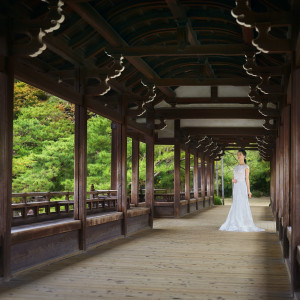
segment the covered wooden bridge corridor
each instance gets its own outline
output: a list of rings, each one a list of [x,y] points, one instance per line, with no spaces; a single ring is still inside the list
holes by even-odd
[[[0,7],[0,256],[1,298],[73,298],[88,294],[93,297],[118,299],[124,297],[169,299],[285,299],[291,296],[299,299],[300,285],[300,47],[299,23],[300,7],[299,0],[155,0],[151,1],[95,0],[2,0]],[[43,191],[17,194],[12,191],[14,143],[14,79],[23,81],[75,105],[74,122],[74,191]],[[271,207],[253,207],[255,218],[269,226],[269,232],[243,234],[218,232],[218,227],[224,220],[229,207],[214,207],[214,164],[229,150],[241,148],[257,151],[271,166],[270,199]],[[87,125],[88,111],[111,120],[111,185],[109,190],[90,190],[87,186]],[[174,149],[174,187],[171,193],[156,193],[154,177],[155,145],[171,145]],[[141,141],[146,145],[146,174],[144,198],[139,198],[139,155]],[[132,177],[130,194],[127,177],[127,137],[132,138]],[[180,165],[181,151],[185,156],[185,180],[180,182]],[[83,254],[46,266],[40,266],[79,252]],[[96,248],[99,244],[109,241],[113,243]],[[41,197],[43,201],[31,201],[32,197]],[[65,200],[53,201],[58,196]]]

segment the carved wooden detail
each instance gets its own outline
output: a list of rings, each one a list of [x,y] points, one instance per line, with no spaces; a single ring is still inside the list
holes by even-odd
[[[159,124],[155,124],[154,128],[157,130],[162,130],[166,128],[167,126],[167,124],[166,124],[164,119],[162,118],[158,119],[160,120],[160,123]]]
[[[46,45],[43,41],[43,38],[48,34],[58,29],[59,29],[65,18],[63,14],[63,8],[64,2],[60,0],[48,0],[43,2],[48,11],[41,17],[32,18],[26,9],[25,4],[24,6],[16,5],[14,1],[1,3],[2,9],[2,18],[11,18],[13,23],[14,36],[13,51],[14,55],[19,56],[26,56],[35,57],[41,54],[46,49]]]
[[[248,27],[254,28],[258,31],[258,35],[256,39],[252,40],[252,44],[259,50],[266,53],[282,53],[291,52],[291,45],[290,40],[286,39],[279,39],[269,34],[272,27],[283,27],[291,25],[292,16],[288,13],[284,12],[270,12],[262,13],[254,12],[250,9],[248,0],[236,0],[236,7],[231,10],[232,14],[236,19],[237,23],[243,26]]]
[[[99,81],[99,85],[97,85],[99,89],[99,95],[102,96],[106,94],[111,88],[108,82],[112,79],[120,76],[122,72],[125,68],[123,64],[123,59],[125,58],[121,55],[114,57],[113,58],[110,54],[107,55],[112,57],[114,61],[112,65],[109,69],[105,70],[102,70],[98,68],[84,70],[84,76],[86,81],[89,78],[94,78],[98,80]]]

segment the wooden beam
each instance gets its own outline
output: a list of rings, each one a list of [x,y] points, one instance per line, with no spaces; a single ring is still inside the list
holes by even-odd
[[[240,44],[212,44],[210,45],[195,45],[187,46],[183,49],[179,49],[178,46],[130,46],[132,47],[127,46],[110,48],[107,48],[108,53],[113,54],[121,54],[124,56],[129,57],[164,56],[205,56],[244,56],[246,51],[248,51],[254,48]]]
[[[176,86],[223,86],[227,85],[236,86],[247,86],[253,82],[258,83],[257,80],[250,79],[246,78],[236,77],[238,78],[209,78],[205,79],[197,78],[160,78],[162,79],[157,78],[153,78],[150,82],[151,82],[157,86],[160,87],[165,86],[163,87]]]
[[[128,128],[129,128],[135,131],[144,135],[145,136],[152,136],[152,130],[147,127],[144,124],[138,123],[129,118],[127,118],[127,124]]]
[[[48,35],[45,38],[46,45],[50,50],[66,60],[72,63],[75,67],[79,67],[77,66],[93,69],[95,68],[95,59],[88,59],[74,51],[65,41],[61,39],[58,36],[52,37]],[[117,80],[113,78],[109,80],[109,86],[115,91],[119,94],[128,93],[131,97],[136,98],[141,98],[140,96],[135,94],[131,93],[130,89],[127,88],[121,83]],[[89,87],[91,93],[96,92],[93,87]],[[60,73],[59,71],[55,73]]]
[[[225,108],[227,109],[218,108],[214,109],[210,108],[160,108],[155,110],[156,115],[165,119],[179,119],[177,118],[184,119],[263,119],[263,117],[256,108]]]
[[[128,46],[128,44],[112,27],[90,4],[84,3],[75,3],[69,0],[67,2],[70,7],[86,22],[96,30],[110,45],[115,47],[122,46]],[[158,74],[143,60],[137,57],[127,57],[127,60],[139,71],[148,79],[159,78]],[[169,88],[164,87],[160,87],[161,92],[170,97],[175,97],[174,91]]]
[[[250,99],[249,97],[217,97],[214,103],[212,97],[176,97],[175,100],[176,104],[200,104],[215,103],[226,104],[230,103],[247,104],[253,104]]]
[[[227,151],[234,150],[238,150],[242,147],[237,147],[225,146],[224,150]],[[245,151],[246,150],[258,151],[258,147],[244,147]]]
[[[11,220],[12,216],[11,209],[12,179],[12,165],[13,143],[13,103],[14,81],[14,62],[13,57],[10,52],[11,48],[10,41],[10,31],[8,26],[6,31],[0,29],[0,56],[2,56],[0,71],[0,238],[0,276],[6,280],[10,279],[11,267]]]
[[[73,89],[57,82],[45,74],[39,73],[24,65],[19,59],[15,65],[15,77],[20,80],[45,91],[53,95],[75,104],[82,105],[82,98],[80,94]]]
[[[122,121],[122,117],[120,113],[119,112],[108,107],[103,105],[96,97],[86,97],[85,101],[85,105],[89,110],[94,112],[117,123],[121,123]]]
[[[184,25],[183,26],[184,36],[188,41],[191,45],[200,45],[200,41],[197,38],[197,33],[193,30],[191,22],[186,13],[184,6],[177,0],[166,0],[167,4],[173,15],[177,20],[178,23],[183,23]],[[198,54],[197,56],[203,60],[204,62],[205,68],[205,72],[208,77],[214,77],[214,72],[212,67],[208,60],[205,56]],[[180,33],[181,28],[180,24],[177,29]],[[182,45],[185,47],[186,43]]]
[[[136,206],[138,206],[139,198],[139,140],[135,139],[132,139],[132,171],[131,190],[131,203],[135,205]]]
[[[155,144],[158,145],[174,145],[175,143],[175,139],[173,138],[156,138],[155,140]]]
[[[186,127],[180,129],[187,133],[193,135],[206,136],[204,135],[211,136],[231,136],[235,137],[244,136],[262,136],[266,135],[271,132],[264,129],[265,128],[257,127],[242,127],[238,128],[234,127]]]
[[[74,172],[74,220],[81,220],[81,229],[79,235],[79,246],[80,250],[86,250],[86,209],[87,175],[87,112],[86,108],[82,106],[76,105],[75,108],[75,139]]]

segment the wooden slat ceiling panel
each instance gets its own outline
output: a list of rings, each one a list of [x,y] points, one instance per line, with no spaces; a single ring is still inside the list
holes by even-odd
[[[137,102],[141,104],[147,92],[141,81],[150,84],[155,82],[161,85],[156,90],[155,104],[165,101],[171,106],[176,107],[175,89],[180,85],[192,85],[190,81],[202,86],[201,79],[212,89],[211,98],[197,98],[200,103],[218,103],[218,87],[212,83],[232,82],[233,85],[240,85],[242,81],[246,83],[257,84],[260,79],[247,74],[242,66],[246,63],[245,54],[257,52],[251,45],[252,39],[258,37],[255,28],[244,28],[238,24],[232,14],[232,10],[236,5],[235,0],[151,0],[147,1],[133,0],[128,1],[118,0],[71,1],[65,0],[63,11],[65,19],[60,28],[47,36],[45,40],[48,48],[36,58],[21,59],[20,64],[46,74],[51,82],[63,82],[65,88],[74,89],[73,78],[63,78],[62,74],[70,73],[79,67],[86,69],[112,67],[112,59],[107,56],[106,52],[112,51],[118,47],[138,48],[165,47],[173,46],[176,52],[168,56],[150,54],[125,57],[124,63],[125,69],[120,77],[112,80],[108,99],[118,94],[128,93],[132,96],[128,101],[130,108]],[[256,65],[263,67],[282,67],[282,72],[276,71],[269,80],[270,84],[285,92],[287,84],[290,56],[284,53],[256,54]],[[218,132],[218,128],[210,129],[201,128],[200,133],[211,132],[215,140],[225,146],[229,143],[251,143],[256,146],[255,129],[244,131],[240,137],[235,129],[236,135],[230,135],[228,129]],[[272,0],[249,0],[251,10],[258,13],[273,12],[291,12],[290,1]],[[234,51],[229,55],[216,53],[201,55],[195,53],[187,55],[176,55],[190,46],[217,45],[233,45],[228,51]],[[42,18],[46,12],[46,4],[36,0],[32,1],[24,0],[21,5],[24,10],[36,18]],[[290,30],[286,27],[278,26],[270,30],[274,37],[287,40]],[[86,82],[91,90],[97,88],[97,80],[89,77]],[[277,133],[275,131],[268,131],[261,127],[256,131],[260,136]],[[232,103],[254,103],[232,96]],[[105,97],[93,96],[93,101],[105,102]],[[186,96],[182,104],[197,103]],[[247,47],[248,52],[241,48],[241,54],[234,49],[240,45]],[[276,117],[273,122],[275,130],[279,122]],[[262,108],[259,104],[254,104],[257,112]],[[261,115],[267,122],[271,117]],[[256,91],[256,95],[263,95],[261,91]],[[195,127],[191,132],[197,134]],[[222,139],[222,134],[227,136]],[[283,94],[281,101],[285,99]]]

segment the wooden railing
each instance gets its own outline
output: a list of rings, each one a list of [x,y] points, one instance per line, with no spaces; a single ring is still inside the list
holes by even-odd
[[[155,193],[154,196],[154,201],[159,202],[174,202],[174,193]],[[182,192],[180,194],[180,200],[185,200],[185,194],[186,193]],[[191,194],[191,198],[194,194],[194,193],[189,193]]]
[[[72,217],[74,212],[74,192],[36,192],[32,193],[12,193],[12,225],[19,225],[32,223],[41,221],[57,219],[67,217]],[[86,202],[87,208],[87,214],[92,214],[107,211],[113,211],[117,209],[117,190],[97,190],[87,192],[87,197]]]

